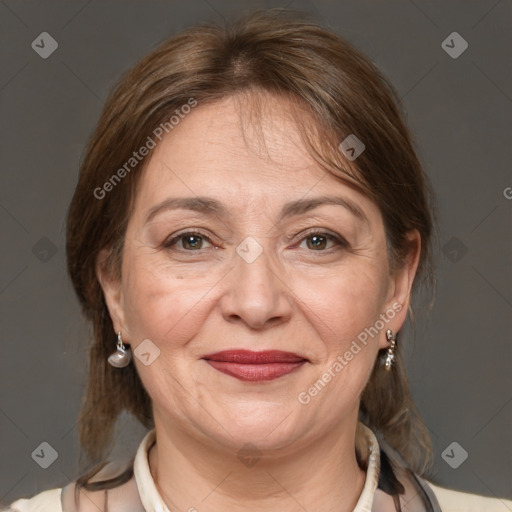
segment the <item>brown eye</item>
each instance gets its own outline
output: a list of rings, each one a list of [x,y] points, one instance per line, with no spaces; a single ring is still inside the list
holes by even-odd
[[[210,240],[204,235],[197,233],[191,232],[187,232],[178,235],[163,244],[165,248],[174,248],[178,243],[179,245],[177,250],[182,250],[190,252],[200,250],[204,248],[204,243],[210,243]]]
[[[185,249],[202,249],[203,238],[197,235],[183,235],[180,237],[182,241],[182,247]]]
[[[306,238],[308,248],[310,249],[317,250],[325,249],[328,241],[327,237],[319,235],[313,235]]]
[[[327,252],[331,249],[338,247],[346,247],[347,245],[346,241],[340,237],[328,233],[322,232],[313,232],[302,238],[301,245],[305,240],[307,249],[318,252]],[[332,245],[328,246],[331,241]]]

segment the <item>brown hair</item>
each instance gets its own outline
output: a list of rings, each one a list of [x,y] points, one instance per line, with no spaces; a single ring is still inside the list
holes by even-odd
[[[409,249],[406,233],[416,228],[421,236],[421,255],[414,287],[432,278],[431,248],[432,212],[429,202],[430,188],[416,154],[402,113],[398,95],[372,62],[334,32],[319,26],[300,13],[273,9],[254,13],[224,27],[208,24],[186,29],[162,44],[124,75],[109,97],[85,153],[67,221],[67,257],[69,273],[86,317],[92,322],[93,336],[89,358],[89,378],[80,416],[80,441],[83,450],[92,461],[104,460],[117,417],[122,410],[130,412],[147,428],[153,428],[151,401],[133,365],[120,369],[110,367],[106,360],[115,348],[115,333],[95,271],[96,262],[101,249],[110,249],[110,254],[105,264],[114,277],[119,278],[124,235],[139,178],[149,155],[114,184],[110,178],[133,156],[133,152],[147,143],[149,137],[179,109],[193,100],[199,105],[240,93],[255,97],[257,91],[292,98],[299,110],[311,116],[315,124],[297,124],[316,162],[327,171],[359,188],[377,204],[383,216],[392,268],[398,268]],[[412,402],[399,346],[396,364],[392,372],[385,372],[377,360],[370,379],[361,399],[361,421],[382,434],[388,445],[402,457],[404,466],[422,475],[431,460],[430,440]],[[350,134],[355,134],[367,147],[354,162],[345,157],[337,147]],[[110,180],[112,190],[100,197],[95,192]]]

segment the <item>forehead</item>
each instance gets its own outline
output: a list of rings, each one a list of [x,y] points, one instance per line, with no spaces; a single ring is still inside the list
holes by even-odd
[[[301,137],[296,117],[291,114],[298,113],[306,128],[313,134],[315,129],[313,118],[305,112],[301,113],[290,99],[266,94],[251,96],[240,94],[214,102],[197,106],[181,120],[179,124],[157,144],[151,155],[140,184],[137,196],[137,203],[145,205],[163,200],[170,196],[201,196],[206,194],[215,196],[224,201],[229,198],[241,204],[267,203],[274,200],[283,202],[308,195],[331,193],[337,191],[357,196],[361,200],[368,203],[368,199],[338,178],[321,168],[309,153]]]
[[[303,144],[296,123],[290,114],[296,105],[289,99],[261,93],[256,94],[240,93],[212,103],[200,105],[184,118],[178,126],[162,142],[152,158],[163,157],[170,161],[187,164],[199,171],[206,169],[211,172],[212,168],[250,173],[274,170],[276,177],[294,169],[317,168]]]

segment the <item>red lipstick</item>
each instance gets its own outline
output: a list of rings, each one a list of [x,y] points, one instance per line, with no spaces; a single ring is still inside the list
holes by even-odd
[[[272,380],[288,374],[302,366],[308,359],[294,353],[275,350],[256,352],[245,350],[228,350],[206,355],[203,357],[212,367],[221,372],[232,376],[244,381],[263,381]]]

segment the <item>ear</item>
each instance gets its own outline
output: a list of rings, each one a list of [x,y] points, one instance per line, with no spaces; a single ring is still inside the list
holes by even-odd
[[[410,303],[412,287],[418,266],[421,252],[421,236],[416,228],[405,234],[409,244],[409,250],[400,268],[395,269],[394,273],[390,277],[390,283],[387,301],[386,302],[386,311],[394,310],[396,314],[389,322],[385,330],[391,329],[395,335],[402,327],[406,319]],[[385,335],[380,337],[379,342],[379,348],[388,348],[388,343]]]
[[[121,278],[118,279],[113,276],[111,271],[108,267],[108,259],[112,251],[103,248],[100,252],[97,258],[95,268],[96,275],[102,289],[109,313],[114,327],[115,333],[121,332],[125,335],[128,330],[126,326],[123,303],[123,296]]]

